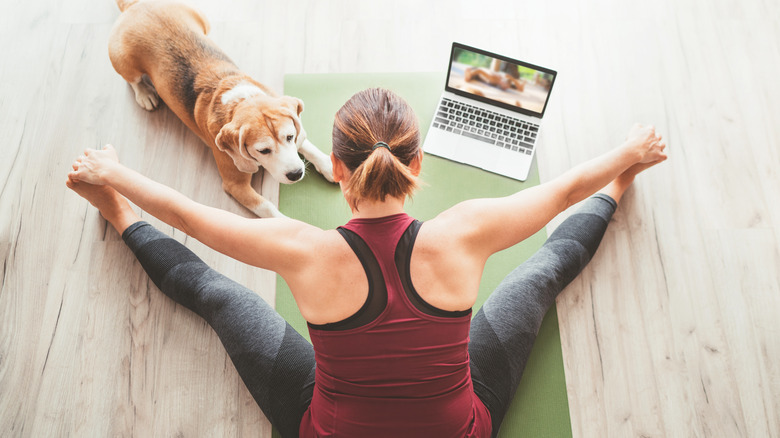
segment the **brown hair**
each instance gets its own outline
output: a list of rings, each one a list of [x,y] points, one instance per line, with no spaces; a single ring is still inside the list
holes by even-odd
[[[389,90],[378,88],[372,88],[360,92],[352,96],[336,114],[332,135],[334,156],[345,164],[352,174],[345,188],[346,195],[356,203],[362,199],[384,201],[387,196],[396,197],[404,197],[412,194],[417,187],[417,179],[409,167],[412,161],[420,152],[420,135],[417,119],[411,107],[401,98]],[[388,147],[373,147],[383,141]]]

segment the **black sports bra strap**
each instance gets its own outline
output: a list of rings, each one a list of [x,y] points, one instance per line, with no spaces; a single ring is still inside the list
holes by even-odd
[[[373,321],[383,312],[387,304],[387,290],[380,266],[374,255],[364,240],[357,234],[340,226],[337,230],[348,243],[362,264],[368,280],[368,295],[364,304],[356,313],[341,321],[319,325],[308,323],[309,327],[319,330],[326,330],[330,331],[347,330],[360,327]]]
[[[410,272],[412,250],[418,233],[423,223],[416,219],[407,229],[402,236],[395,251],[395,263],[406,295],[410,301],[416,308],[424,313],[432,316],[447,317],[460,317],[465,316],[471,313],[471,309],[460,311],[449,311],[440,309],[428,303],[422,299],[412,284]]]

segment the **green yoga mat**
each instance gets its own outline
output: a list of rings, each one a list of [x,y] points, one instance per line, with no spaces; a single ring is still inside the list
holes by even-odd
[[[326,153],[330,153],[332,129],[335,113],[355,92],[372,87],[384,87],[392,90],[405,99],[416,111],[424,139],[443,86],[444,76],[438,73],[387,74],[320,74],[286,75],[284,93],[304,100],[303,123],[311,141]],[[554,307],[546,315],[531,354],[516,396],[501,428],[501,437],[571,437],[571,430],[558,324],[556,311]],[[535,163],[527,182],[517,181],[426,154],[422,166],[422,187],[407,204],[407,213],[421,220],[428,220],[460,201],[472,198],[505,196],[540,183]],[[300,183],[280,186],[280,210],[286,215],[326,229],[334,229],[350,220],[350,211],[337,185],[329,183],[312,169]],[[490,258],[484,272],[474,313],[504,277],[542,245],[547,236],[543,230],[527,240]],[[308,339],[307,327],[285,282],[277,276],[276,309],[297,330]]]

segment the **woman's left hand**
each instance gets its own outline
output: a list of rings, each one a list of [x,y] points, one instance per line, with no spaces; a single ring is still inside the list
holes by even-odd
[[[106,175],[111,168],[119,163],[117,152],[112,145],[108,144],[102,150],[86,149],[83,155],[77,158],[73,165],[73,171],[68,174],[69,178],[74,181],[82,181],[90,184],[99,185],[106,185]]]

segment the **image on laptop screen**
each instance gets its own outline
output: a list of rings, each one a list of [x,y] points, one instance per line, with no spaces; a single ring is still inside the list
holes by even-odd
[[[555,78],[554,72],[550,73],[524,64],[496,57],[458,45],[454,45],[450,62],[447,87],[456,90],[476,96],[478,100],[488,100],[509,106],[509,109],[521,109],[521,112],[530,112],[542,116]]]

